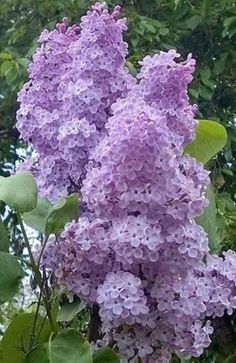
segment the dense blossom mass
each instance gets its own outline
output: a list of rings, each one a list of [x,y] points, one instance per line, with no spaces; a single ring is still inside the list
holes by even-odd
[[[34,172],[37,177],[39,186],[43,193],[53,199],[68,192],[76,186],[80,187],[86,171],[86,165],[92,150],[104,135],[104,126],[110,114],[111,105],[120,97],[124,97],[129,89],[135,81],[124,66],[125,58],[127,54],[127,45],[122,38],[122,33],[126,26],[124,20],[115,20],[119,12],[119,7],[110,15],[101,5],[97,5],[95,9],[89,12],[87,16],[83,17],[80,26],[67,27],[67,19],[63,19],[63,24],[57,24],[56,29],[51,32],[44,30],[39,39],[41,46],[37,51],[29,68],[29,75],[30,79],[24,86],[19,95],[21,106],[17,114],[17,126],[25,140],[30,141],[38,153],[39,163],[31,159],[26,164],[32,164]]]
[[[140,72],[135,78],[129,74],[125,65],[127,45],[121,36],[126,27],[124,18],[117,20],[120,12],[119,6],[110,14],[104,4],[95,4],[82,19],[80,26],[68,27],[66,18],[51,32],[45,30],[40,37],[41,47],[37,50],[29,70],[30,79],[19,94],[20,106],[17,125],[24,139],[30,141],[38,153],[36,160],[26,160],[24,167],[30,168],[37,178],[41,192],[52,200],[63,194],[80,191],[82,201],[80,218],[68,224],[58,240],[51,238],[43,260],[44,265],[51,269],[60,285],[64,285],[69,293],[76,294],[90,304],[98,306],[101,320],[100,334],[103,344],[114,342],[125,362],[132,362],[138,355],[144,363],[168,363],[173,352],[184,357],[199,356],[210,343],[213,330],[210,319],[232,313],[236,306],[236,257],[232,251],[225,252],[221,257],[209,254],[206,232],[194,221],[207,205],[205,193],[209,180],[208,173],[201,164],[183,153],[185,145],[194,139],[196,123],[194,118],[196,107],[190,105],[187,90],[188,85],[191,81],[195,63],[191,56],[181,62],[177,61],[180,56],[174,50],[145,58],[140,63]]]

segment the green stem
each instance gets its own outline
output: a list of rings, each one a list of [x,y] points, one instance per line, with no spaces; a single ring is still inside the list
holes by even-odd
[[[51,329],[53,333],[57,333],[57,329],[55,325],[54,324],[54,323],[51,312],[51,308],[49,305],[47,308],[46,304],[45,306],[49,322]],[[45,305],[45,301],[44,303]]]
[[[32,326],[32,331],[30,339],[30,352],[33,348],[35,343],[36,335],[36,331],[37,321],[39,313],[40,306],[42,297],[42,289],[40,289],[40,294],[38,300],[36,312],[34,317],[33,328]]]
[[[40,267],[40,263],[45,249],[48,239],[48,237],[46,237],[41,250],[38,260],[37,264],[38,270]]]
[[[49,322],[52,332],[55,333],[57,332],[57,329],[54,323],[54,322],[51,311],[51,307],[50,298],[47,288],[45,288],[45,295],[43,295],[43,299],[44,307],[45,307]],[[43,281],[43,286],[45,282],[46,281]]]
[[[45,315],[42,322],[41,326],[36,337],[36,342],[38,342],[40,338],[40,336],[42,332],[43,328],[45,325],[45,323],[47,319],[47,314],[45,314]]]
[[[17,211],[17,215],[18,219],[21,229],[24,239],[26,247],[28,251],[32,269],[35,276],[35,278],[37,285],[42,293],[43,300],[44,304],[48,317],[51,328],[54,333],[56,330],[51,313],[51,308],[50,304],[48,300],[48,293],[47,291],[47,296],[44,296],[43,293],[44,279],[42,279],[40,271],[35,261],[26,231],[22,220],[22,217],[19,211]]]
[[[54,324],[53,317],[52,319],[51,309],[50,294],[47,282],[47,278],[45,276],[45,306],[49,321],[50,324],[52,328],[52,331],[56,333],[57,331],[57,329],[55,325]]]
[[[22,217],[19,211],[17,211],[17,215],[18,219],[21,229],[24,239],[26,247],[28,251],[31,264],[32,269],[35,275],[36,281],[39,287],[40,287],[41,283],[41,275],[37,265],[36,264],[34,258],[29,241],[26,233],[24,225],[22,219]]]

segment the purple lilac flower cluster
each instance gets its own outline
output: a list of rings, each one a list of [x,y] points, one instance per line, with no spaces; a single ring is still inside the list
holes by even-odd
[[[17,126],[23,138],[32,143],[38,154],[38,158],[40,162],[32,161],[34,174],[37,178],[39,186],[43,193],[51,199],[55,199],[60,196],[75,188],[79,189],[86,172],[86,167],[91,151],[103,136],[105,132],[104,125],[111,112],[110,107],[118,98],[126,95],[127,91],[135,81],[124,65],[127,52],[127,43],[123,42],[122,33],[126,28],[125,20],[121,19],[116,21],[120,8],[116,7],[111,15],[101,4],[97,4],[86,16],[82,17],[80,26],[75,25],[68,27],[66,18],[51,32],[44,30],[39,39],[41,46],[37,51],[29,68],[29,81],[24,86],[19,95],[20,108],[17,113]]]
[[[53,199],[64,193],[69,193],[76,187],[80,190],[83,208],[79,220],[67,224],[59,239],[50,238],[43,262],[54,274],[59,284],[65,286],[69,293],[76,294],[90,304],[98,306],[102,324],[101,328],[103,343],[112,342],[119,350],[126,363],[139,355],[143,363],[168,363],[173,352],[187,358],[201,355],[205,347],[209,346],[213,330],[209,318],[220,317],[226,312],[231,315],[236,306],[236,255],[231,251],[225,252],[221,258],[209,253],[207,236],[203,229],[195,223],[195,217],[200,216],[207,205],[205,193],[209,181],[208,173],[199,162],[183,154],[185,145],[194,139],[196,123],[194,116],[197,107],[189,104],[187,88],[192,79],[195,63],[190,55],[184,63],[175,60],[180,56],[174,51],[146,57],[142,60],[140,72],[135,79],[129,75],[125,65],[127,46],[122,37],[126,21],[117,19],[120,10],[118,6],[110,14],[104,4],[96,4],[82,19],[80,26],[68,27],[65,19],[53,32],[44,31],[40,37],[41,47],[37,52],[29,69],[30,79],[19,95],[18,127],[24,139],[30,141],[37,151],[37,161],[28,160],[25,165],[35,173],[42,193]]]

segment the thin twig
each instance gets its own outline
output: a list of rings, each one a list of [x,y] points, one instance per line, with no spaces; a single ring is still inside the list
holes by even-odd
[[[46,291],[46,295],[44,297],[43,290],[45,280],[43,279],[42,279],[40,271],[35,261],[27,235],[22,219],[22,217],[19,211],[17,211],[17,215],[18,219],[27,249],[28,251],[31,264],[31,267],[35,276],[35,280],[37,285],[42,293],[43,301],[48,317],[51,328],[54,333],[56,330],[56,326],[55,328],[51,313],[51,308],[50,304],[48,300],[49,298],[48,291]]]
[[[40,264],[44,251],[46,247],[46,245],[49,237],[50,236],[46,237],[41,250],[38,260],[37,265],[38,268],[40,268]]]
[[[37,320],[39,315],[39,311],[41,303],[42,295],[42,289],[40,289],[40,292],[37,304],[36,312],[34,317],[33,328],[32,326],[32,331],[30,339],[30,350],[33,349],[35,343],[36,333]]]
[[[17,215],[18,219],[21,229],[24,239],[29,255],[30,260],[32,269],[35,275],[36,281],[40,288],[41,282],[41,275],[39,270],[35,262],[34,258],[29,241],[26,233],[24,225],[22,219],[22,217],[19,211],[17,211]]]

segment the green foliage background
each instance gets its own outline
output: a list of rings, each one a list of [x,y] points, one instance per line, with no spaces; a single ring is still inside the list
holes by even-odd
[[[235,125],[236,101],[236,0],[107,0],[108,5],[113,6],[120,3],[123,7],[123,14],[127,17],[129,29],[125,36],[129,46],[129,57],[126,64],[134,74],[138,68],[138,60],[147,54],[152,54],[162,50],[176,48],[184,59],[190,51],[197,60],[197,68],[189,92],[193,102],[199,105],[198,117],[217,121],[225,125],[228,135],[228,141],[222,152],[206,165],[210,171],[216,198],[217,215],[216,222],[216,241],[219,245],[218,251],[230,248],[236,249],[236,198],[236,129]],[[7,175],[15,166],[16,161],[20,158],[17,150],[25,146],[19,139],[18,133],[14,126],[17,107],[16,96],[18,91],[27,78],[26,70],[37,44],[37,38],[44,27],[51,28],[66,15],[71,22],[79,22],[80,17],[94,1],[86,0],[2,0],[0,4],[0,157],[0,175]],[[236,362],[236,356],[230,359],[236,349],[235,316],[231,319],[225,318],[220,322],[216,322],[216,331],[214,341],[211,347],[202,358],[194,360],[194,362],[217,363],[224,361],[227,357],[228,362]],[[14,248],[20,255],[22,245],[17,230],[14,214],[10,214],[3,222],[8,225]]]

